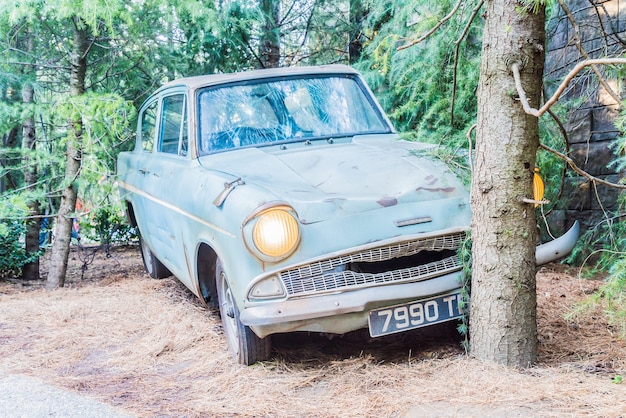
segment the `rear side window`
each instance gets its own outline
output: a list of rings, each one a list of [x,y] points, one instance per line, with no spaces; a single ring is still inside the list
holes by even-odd
[[[156,121],[158,101],[155,101],[147,107],[143,112],[140,117],[140,130],[142,149],[145,151],[151,152],[153,148],[154,141],[156,129]]]
[[[186,110],[186,104],[185,95],[181,94],[164,97],[163,99],[161,113],[159,136],[158,151],[173,154],[186,155],[188,139],[187,135]]]

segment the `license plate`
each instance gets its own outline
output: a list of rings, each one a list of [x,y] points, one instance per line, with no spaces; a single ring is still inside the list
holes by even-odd
[[[368,322],[371,337],[376,337],[401,332],[426,326],[451,320],[462,316],[463,312],[459,307],[461,299],[461,295],[457,293],[453,293],[429,299],[412,302],[405,304],[369,311]]]

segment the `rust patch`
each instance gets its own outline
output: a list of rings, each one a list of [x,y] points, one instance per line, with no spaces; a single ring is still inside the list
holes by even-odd
[[[398,202],[396,198],[392,197],[384,197],[377,201],[377,203],[384,207],[388,207],[393,206],[398,204]]]

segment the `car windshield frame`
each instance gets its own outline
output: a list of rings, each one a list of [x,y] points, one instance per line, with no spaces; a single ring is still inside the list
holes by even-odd
[[[272,77],[234,82],[200,88],[196,93],[198,126],[197,131],[198,151],[200,156],[243,148],[260,147],[333,138],[351,137],[356,135],[385,134],[393,133],[393,129],[369,90],[356,74],[313,74],[285,77]]]

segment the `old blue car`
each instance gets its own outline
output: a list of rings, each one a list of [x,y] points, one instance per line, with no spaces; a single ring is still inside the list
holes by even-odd
[[[301,331],[340,334],[367,327],[373,337],[404,331],[454,319],[462,315],[459,305],[463,266],[457,251],[466,238],[471,218],[467,191],[446,165],[426,152],[432,145],[401,140],[360,75],[348,66],[333,66],[286,68],[186,78],[170,82],[157,90],[140,108],[135,149],[118,155],[119,185],[130,221],[138,227],[144,266],[152,278],[174,275],[205,303],[219,308],[229,349],[239,363],[248,365],[271,356],[271,334]],[[568,253],[577,238],[571,235],[539,248],[537,256],[542,264]]]

